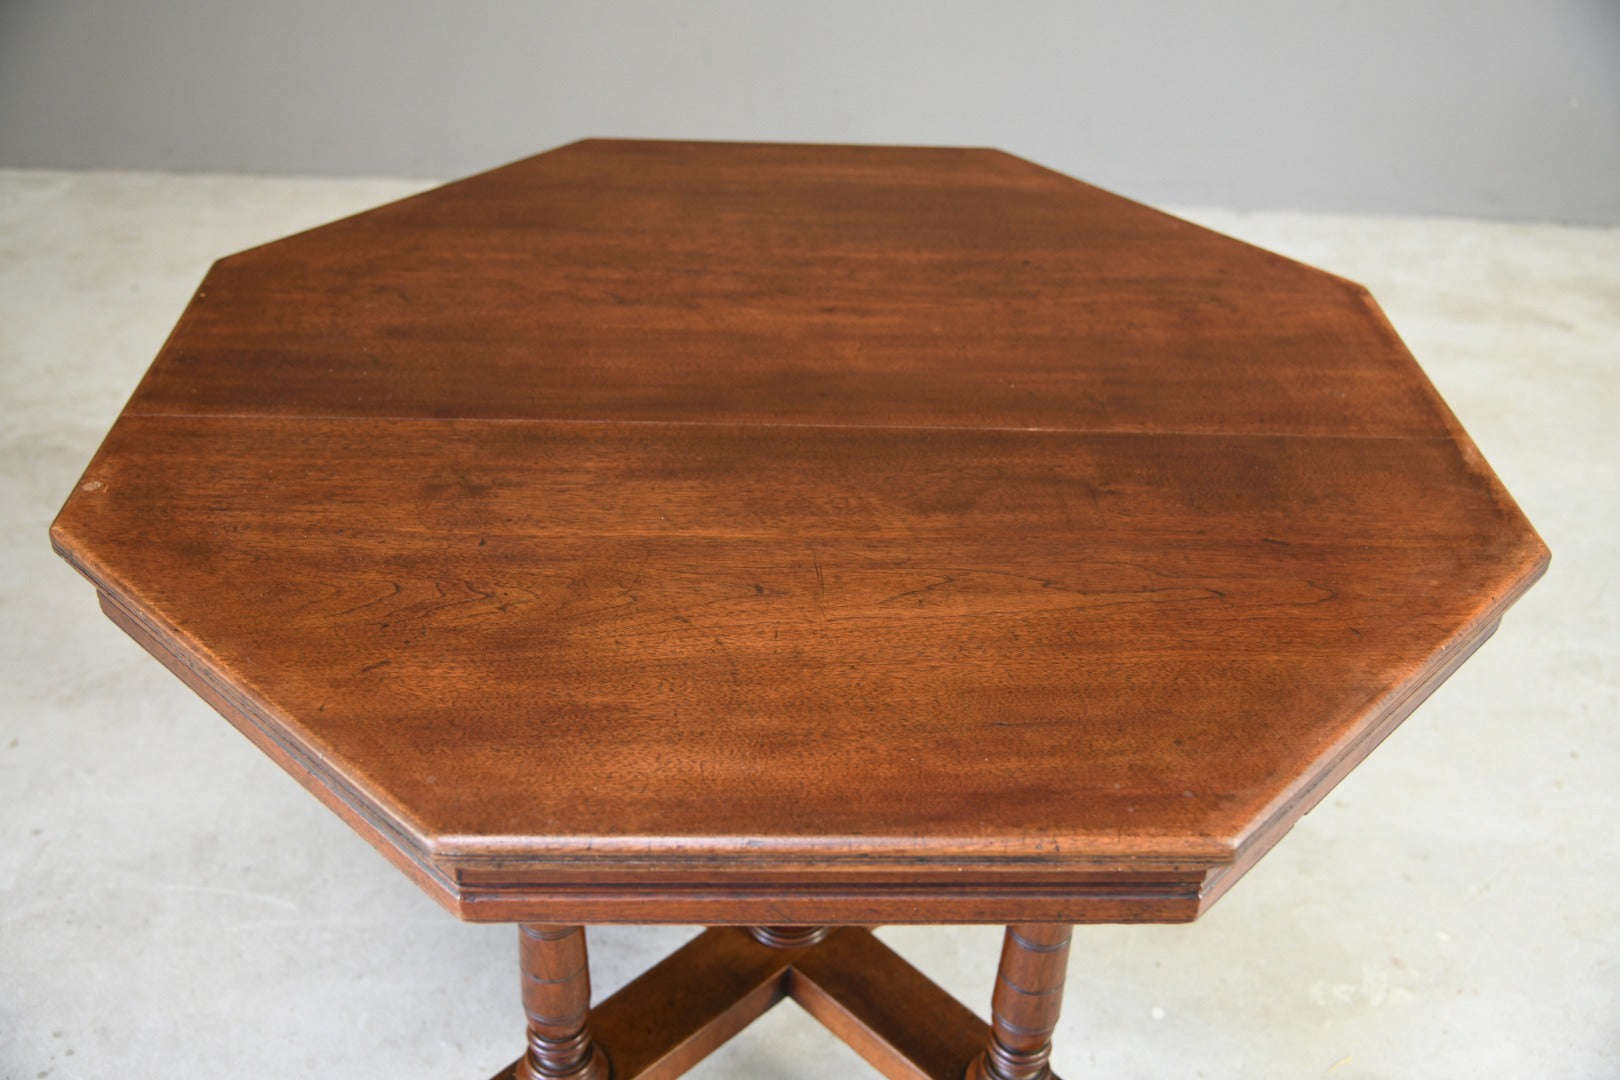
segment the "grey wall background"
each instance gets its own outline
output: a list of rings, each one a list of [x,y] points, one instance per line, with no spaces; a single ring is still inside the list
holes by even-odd
[[[556,3],[424,0],[0,0],[0,165],[451,177],[589,135],[995,145],[1148,201],[1226,206],[1452,214],[1620,224],[1620,0],[1332,2],[1257,0],[1193,3],[1035,0],[969,3],[818,0],[814,2]]]

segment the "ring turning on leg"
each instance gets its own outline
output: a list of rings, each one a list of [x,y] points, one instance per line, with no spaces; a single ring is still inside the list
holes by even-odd
[[[1007,927],[992,1003],[992,1021],[989,1045],[968,1071],[969,1080],[1043,1080],[1051,1075],[1049,1064],[1053,1035],[1059,1015],[1069,951],[1071,927],[1065,925],[1021,924]]]
[[[582,927],[524,924],[520,926],[520,952],[523,981],[523,1001],[528,1023],[528,1048],[519,1073],[521,1080],[607,1080],[610,1072],[604,1052],[593,1043],[587,1023],[591,997],[585,936]]]
[[[761,943],[775,948],[790,949],[803,948],[820,942],[825,939],[829,931],[828,927],[802,926],[755,926],[748,928],[751,935]]]

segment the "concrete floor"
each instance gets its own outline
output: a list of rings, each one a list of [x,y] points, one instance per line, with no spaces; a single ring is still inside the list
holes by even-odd
[[[1367,283],[1554,551],[1553,568],[1477,656],[1201,922],[1187,927],[1086,927],[1077,938],[1055,1063],[1069,1077],[1214,1078],[1614,1077],[1620,1074],[1620,709],[1620,476],[1620,231],[1312,215],[1193,213],[1196,219]],[[8,1078],[485,1077],[520,1049],[513,930],[458,924],[100,616],[89,588],[49,552],[45,528],[213,257],[415,190],[411,182],[7,172],[0,184],[0,798],[0,1075]],[[858,1059],[793,1007],[782,1007],[692,1076],[824,1078],[863,1075]],[[976,1009],[985,1010],[1000,935],[995,928],[899,928],[881,935]],[[591,932],[596,989],[608,993],[692,932],[677,928],[606,928]]]

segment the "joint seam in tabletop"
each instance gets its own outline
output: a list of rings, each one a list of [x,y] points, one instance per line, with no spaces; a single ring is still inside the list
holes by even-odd
[[[1225,439],[1275,438],[1456,443],[1451,435],[1343,431],[1308,431],[1261,428],[1239,431],[1198,428],[1159,428],[1116,426],[1060,426],[1040,425],[832,423],[798,421],[724,420],[685,420],[603,417],[498,416],[430,416],[382,413],[315,413],[268,410],[261,412],[236,412],[148,410],[131,407],[122,415],[144,419],[178,419],[196,422],[348,422],[359,423],[486,424],[723,429],[862,431],[885,432],[971,432],[997,434],[1132,436],[1146,438],[1202,438]]]

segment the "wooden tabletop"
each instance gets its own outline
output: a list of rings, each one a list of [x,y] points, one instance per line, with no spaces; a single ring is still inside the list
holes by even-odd
[[[1189,919],[1205,908],[1468,655],[1547,564],[1546,549],[1362,287],[991,150],[585,141],[219,261],[211,271],[51,530],[55,546],[99,588],[109,614],[447,906],[470,920],[801,923]]]

